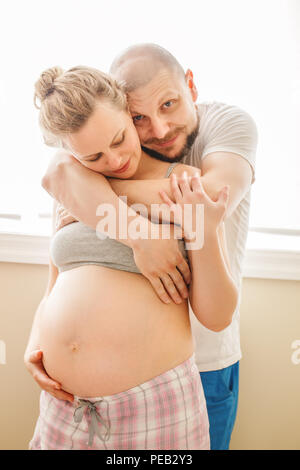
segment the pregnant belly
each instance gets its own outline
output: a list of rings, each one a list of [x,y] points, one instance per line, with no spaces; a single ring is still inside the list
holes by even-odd
[[[78,396],[87,397],[109,395],[126,390],[146,381],[181,363],[192,354],[194,349],[190,326],[187,302],[177,305],[173,303],[166,305],[159,300],[150,284],[143,276],[93,265],[79,267],[60,274],[47,300],[42,314],[40,326],[40,346],[43,351],[44,365],[48,375],[60,382],[63,389]]]

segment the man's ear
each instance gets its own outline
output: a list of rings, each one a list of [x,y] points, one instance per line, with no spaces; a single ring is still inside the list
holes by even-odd
[[[196,86],[194,82],[193,74],[191,70],[189,69],[188,69],[185,75],[187,85],[191,93],[192,98],[195,103],[198,97],[198,92]]]

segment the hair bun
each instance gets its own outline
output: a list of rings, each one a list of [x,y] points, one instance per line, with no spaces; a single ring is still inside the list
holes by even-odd
[[[54,84],[56,79],[61,76],[64,72],[62,68],[56,66],[51,68],[47,69],[41,74],[39,78],[35,84],[34,103],[37,108],[40,108],[36,104],[37,98],[41,102],[54,91]]]

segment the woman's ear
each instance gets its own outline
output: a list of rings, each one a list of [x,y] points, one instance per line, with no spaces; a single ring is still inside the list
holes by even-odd
[[[195,103],[198,97],[198,92],[196,86],[194,82],[194,79],[192,71],[189,69],[188,69],[185,75],[187,85],[190,91],[193,100]]]

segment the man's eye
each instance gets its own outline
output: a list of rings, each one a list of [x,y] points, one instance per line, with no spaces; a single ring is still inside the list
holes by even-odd
[[[134,122],[140,122],[143,118],[145,116],[141,115],[136,115],[138,116],[134,116],[133,119]]]
[[[174,101],[170,100],[166,102],[166,104],[165,102],[163,106],[166,106],[164,107],[170,108],[172,106],[173,102]]]

